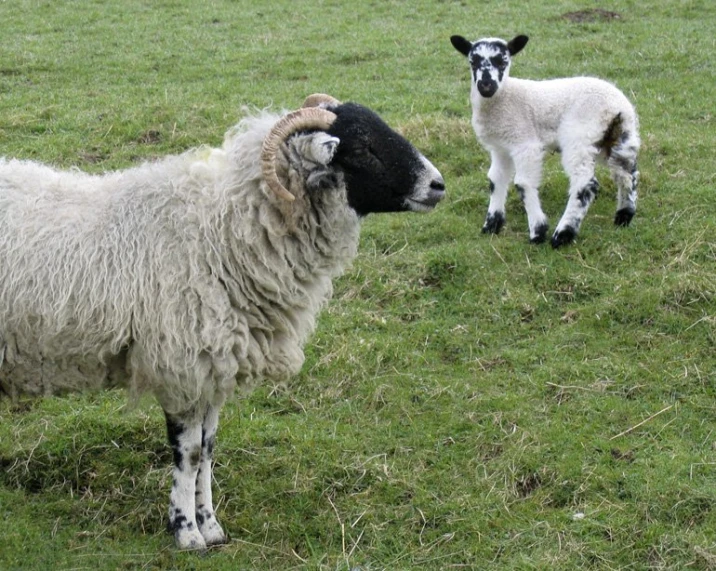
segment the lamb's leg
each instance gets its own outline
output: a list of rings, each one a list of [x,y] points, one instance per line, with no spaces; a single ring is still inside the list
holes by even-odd
[[[639,173],[637,169],[637,154],[638,144],[633,144],[629,133],[624,133],[619,145],[613,149],[607,163],[617,188],[617,210],[614,221],[616,226],[628,226],[636,211],[637,191]]]
[[[548,220],[541,207],[539,196],[539,186],[541,182],[544,153],[540,148],[522,148],[515,154],[514,159],[516,169],[515,182],[516,188],[519,193],[524,205],[528,220],[530,242],[537,244],[545,241],[548,228]]]
[[[490,233],[495,234],[499,233],[503,226],[505,221],[505,205],[508,188],[514,172],[513,162],[509,155],[500,152],[494,151],[491,154],[492,163],[488,172],[488,176],[490,187],[490,200],[486,217],[484,224],[482,228],[482,233]]]
[[[197,475],[201,458],[202,444],[202,427],[199,420],[193,420],[193,416],[171,415],[165,412],[168,437],[173,452],[174,460],[173,481],[170,500],[168,530],[174,535],[177,546],[181,549],[202,549],[206,547],[206,542],[197,525],[196,516],[195,498]]]
[[[585,148],[583,144],[573,144],[563,146],[562,163],[570,179],[569,196],[566,208],[552,236],[551,243],[554,248],[573,242],[590,205],[596,197],[599,189],[599,184],[594,176],[596,157],[596,151],[593,147]]]
[[[201,457],[196,482],[196,519],[201,533],[207,545],[227,543],[227,537],[215,516],[214,512],[211,487],[212,483],[212,460],[219,417],[219,407],[209,406],[203,420],[202,429]]]

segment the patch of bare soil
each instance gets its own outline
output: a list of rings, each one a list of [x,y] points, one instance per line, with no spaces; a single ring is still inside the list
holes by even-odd
[[[574,23],[592,22],[603,21],[610,21],[619,20],[623,17],[619,13],[602,9],[595,8],[597,9],[587,9],[565,13],[560,17]]]

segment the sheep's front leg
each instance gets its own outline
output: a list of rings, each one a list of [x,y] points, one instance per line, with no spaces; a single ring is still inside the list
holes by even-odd
[[[196,482],[196,494],[195,498],[196,508],[196,519],[199,529],[207,545],[227,543],[227,537],[215,516],[214,512],[211,487],[212,483],[212,459],[218,425],[219,413],[219,407],[209,406],[203,421],[202,428],[201,457]]]
[[[168,437],[173,453],[174,459],[173,481],[170,500],[168,530],[174,535],[177,546],[181,549],[202,549],[206,547],[206,542],[197,525],[195,499],[197,476],[201,459],[202,449],[202,426],[200,420],[190,420],[180,415],[171,415],[165,412]]]
[[[516,172],[515,179],[515,185],[523,203],[527,215],[530,239],[531,243],[537,244],[545,241],[548,229],[548,220],[541,207],[539,196],[539,187],[541,182],[544,153],[541,147],[534,147],[530,146],[519,149],[514,156]]]
[[[551,243],[554,249],[573,242],[590,205],[596,197],[599,189],[598,181],[594,177],[596,154],[594,150],[575,143],[574,145],[565,145],[562,158],[563,166],[570,179],[569,196],[567,205],[551,239]]]
[[[482,228],[482,233],[490,233],[495,234],[499,233],[505,222],[505,205],[508,188],[514,173],[514,169],[512,160],[509,155],[500,151],[491,151],[491,164],[488,174],[490,189],[490,200],[486,217],[484,224]]]

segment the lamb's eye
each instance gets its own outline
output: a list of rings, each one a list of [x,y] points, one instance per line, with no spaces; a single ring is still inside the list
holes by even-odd
[[[491,63],[496,67],[500,68],[505,66],[506,64],[505,58],[501,55],[498,55],[491,58]]]

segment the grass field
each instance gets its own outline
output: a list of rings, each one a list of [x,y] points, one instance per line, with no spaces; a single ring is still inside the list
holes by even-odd
[[[337,284],[335,298],[321,317],[302,372],[288,387],[267,386],[231,402],[222,413],[215,475],[219,517],[233,541],[205,554],[177,552],[165,531],[171,460],[160,409],[149,400],[128,413],[120,391],[0,406],[0,569],[356,570],[441,569],[716,569],[716,151],[716,8],[711,0],[624,0],[598,4],[562,0],[530,3],[443,1],[331,1],[102,2],[7,0],[0,7],[0,154],[95,171],[118,168],[204,143],[216,144],[241,115],[241,106],[293,108],[315,90],[367,104],[400,130],[439,167],[446,179],[449,197],[431,215],[375,215],[364,223],[359,259]],[[508,201],[508,227],[496,238],[479,234],[487,205],[487,156],[476,144],[470,125],[468,65],[448,42],[454,32],[472,38],[527,33],[532,39],[513,64],[512,75],[535,78],[587,74],[610,78],[633,100],[640,114],[642,131],[640,203],[631,228],[613,228],[614,188],[603,170],[601,197],[593,204],[576,245],[558,250],[528,244],[526,219],[514,191]],[[548,158],[542,201],[553,227],[565,204],[566,181],[556,156]],[[597,8],[606,11],[577,18],[572,12]]]

